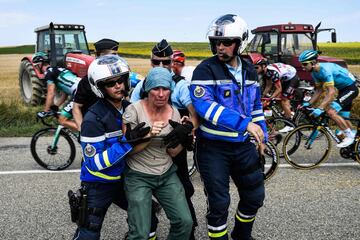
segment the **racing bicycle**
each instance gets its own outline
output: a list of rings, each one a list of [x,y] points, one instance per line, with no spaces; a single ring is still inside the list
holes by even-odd
[[[69,167],[74,161],[76,155],[76,151],[75,142],[79,142],[79,134],[68,129],[57,123],[56,119],[59,112],[52,111],[52,113],[48,115],[43,118],[37,117],[46,127],[36,132],[32,137],[30,147],[32,156],[39,165],[44,168],[50,170],[63,170]]]
[[[284,140],[283,149],[284,156],[286,161],[295,168],[304,169],[311,169],[316,167],[328,159],[331,152],[332,144],[331,138],[337,143],[342,142],[330,127],[329,122],[330,118],[323,113],[318,118],[314,118],[310,115],[314,108],[308,107],[302,110],[309,119],[312,119],[311,124],[300,125],[288,134]],[[357,122],[357,131],[354,143],[347,147],[340,148],[340,155],[346,159],[352,159],[360,163],[360,157],[359,153],[360,149],[360,119],[349,118],[350,121]],[[291,155],[287,154],[290,149],[296,149]]]

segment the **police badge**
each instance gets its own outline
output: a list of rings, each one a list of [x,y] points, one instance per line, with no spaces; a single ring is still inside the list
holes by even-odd
[[[87,144],[84,149],[84,155],[87,157],[93,157],[96,153],[96,149],[93,145],[89,144]]]
[[[196,87],[194,90],[194,96],[198,98],[202,98],[200,97],[204,96],[205,92],[205,89],[203,87],[197,86]]]

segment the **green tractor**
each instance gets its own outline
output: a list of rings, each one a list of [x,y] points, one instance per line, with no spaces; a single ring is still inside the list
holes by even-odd
[[[37,35],[37,38],[35,52],[44,52],[49,54],[50,64],[53,67],[63,67],[69,69],[79,77],[84,77],[87,73],[87,68],[94,58],[90,53],[85,33],[85,28],[83,25],[73,24],[55,24],[51,22],[50,24],[42,27],[39,27],[34,30]],[[37,67],[35,67],[32,61],[32,55],[24,57],[21,61],[19,71],[19,83],[22,100],[29,105],[38,105],[44,102],[46,94],[46,83],[44,79],[44,74],[39,71]]]

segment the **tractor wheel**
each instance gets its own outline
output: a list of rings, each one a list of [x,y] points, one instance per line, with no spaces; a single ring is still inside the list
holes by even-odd
[[[38,105],[43,103],[45,98],[44,97],[44,90],[45,84],[43,80],[38,78],[32,65],[29,60],[23,60],[20,65],[19,72],[19,84],[21,96],[24,102],[25,103],[29,105]]]

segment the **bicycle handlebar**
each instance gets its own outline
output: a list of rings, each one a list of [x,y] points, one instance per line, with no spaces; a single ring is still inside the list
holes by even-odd
[[[37,114],[37,121],[39,120],[41,121],[43,125],[51,127],[54,126],[50,124],[45,121],[45,119],[50,118],[48,117],[53,117],[57,118],[60,113],[61,112],[56,111],[52,111],[52,109],[49,114],[44,117],[39,117]]]

